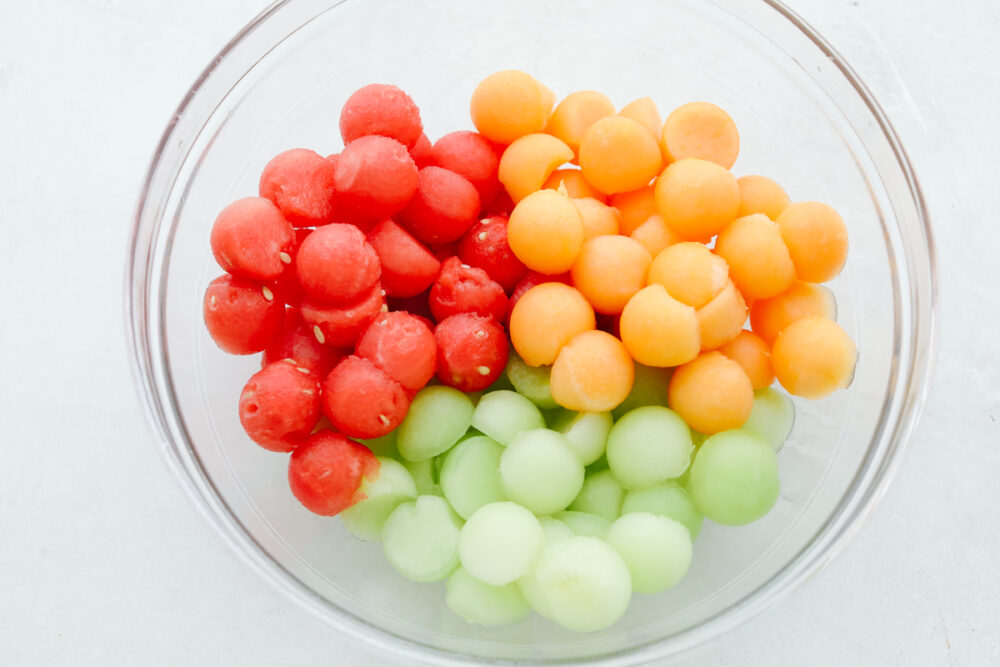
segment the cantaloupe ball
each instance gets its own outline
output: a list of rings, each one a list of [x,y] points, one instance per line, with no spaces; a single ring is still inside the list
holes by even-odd
[[[654,186],[649,185],[633,191],[615,194],[608,199],[608,203],[619,211],[619,220],[621,234],[630,235],[652,215],[657,214]]]
[[[731,117],[721,108],[713,104],[705,102],[693,102],[682,105],[670,113],[662,129],[661,144],[664,155],[668,161],[677,161],[688,158],[695,158],[710,161],[726,169],[731,168],[737,159],[740,144],[738,131]]]
[[[750,310],[751,329],[768,343],[772,345],[779,333],[788,326],[799,319],[812,316],[824,316],[835,320],[837,311],[836,302],[832,292],[824,286],[797,281],[784,293],[769,299],[755,301]]]
[[[597,236],[618,234],[619,230],[618,214],[616,209],[605,204],[592,197],[570,199],[580,214],[584,229],[584,239],[588,240]]]
[[[634,377],[633,362],[620,340],[605,332],[595,330],[579,333],[562,348],[552,367],[550,382],[553,399],[563,407],[572,410],[591,412],[607,412],[620,404],[629,395]]]
[[[713,350],[736,338],[740,333],[747,318],[748,311],[745,301],[731,280],[726,285],[719,294],[705,305],[697,309],[696,313],[700,326],[702,350]]]
[[[766,299],[780,294],[788,289],[795,280],[796,274],[795,268],[781,235],[778,225],[764,214],[758,213],[736,219],[720,232],[716,240],[715,253],[724,258],[729,267],[729,276],[747,299]]]
[[[581,142],[578,154],[579,163],[584,176],[593,187],[607,195],[635,190],[648,184],[662,169],[662,158],[658,146],[647,130],[634,120],[618,116],[610,116],[597,121],[586,131]]]
[[[596,328],[593,308],[578,290],[562,283],[553,282],[538,285],[525,292],[512,308],[509,325],[509,333],[513,347],[520,357],[530,366],[550,365],[554,362],[561,348],[577,334]]]
[[[652,284],[639,291],[629,300],[622,313],[619,325],[621,339],[631,357],[641,365],[657,367],[670,367],[685,363],[697,357],[701,348],[700,331],[695,309],[673,298],[662,285]]]
[[[627,104],[619,111],[618,115],[634,120],[647,129],[657,141],[659,140],[663,124],[660,114],[654,101],[649,97],[644,97],[635,100]]]
[[[538,86],[543,106],[548,116],[550,117],[556,101],[556,97],[553,91],[536,79],[536,85]]]
[[[682,241],[666,224],[660,215],[654,213],[643,223],[633,231],[630,237],[644,245],[652,257],[656,256],[668,247]]]
[[[839,388],[846,388],[853,378],[858,355],[856,346],[844,330],[832,319],[820,316],[800,319],[783,330],[776,339],[772,351],[772,362],[776,377],[784,388],[794,395],[812,399],[823,398]]]
[[[838,276],[846,259],[848,248],[847,230],[842,218],[831,206],[818,202],[798,202],[789,205],[777,218],[782,237],[788,249],[799,279],[808,282],[824,282]]]
[[[668,393],[670,407],[681,416],[692,430],[708,435],[743,426],[752,411],[754,395],[751,381],[738,363],[718,352],[707,352],[674,370]]]
[[[774,221],[786,209],[790,202],[788,195],[778,183],[766,177],[758,175],[747,175],[737,179],[740,195],[740,206],[738,214],[741,217],[757,213],[762,213]]]
[[[507,229],[508,243],[515,256],[530,269],[552,275],[569,271],[583,243],[584,235],[583,223],[578,209],[567,196],[552,190],[540,190],[530,194],[517,204],[510,215]]]
[[[762,389],[771,385],[775,378],[770,356],[770,345],[756,334],[748,330],[742,330],[738,336],[718,349],[721,353],[739,364],[750,379],[754,390]]]
[[[664,220],[678,235],[687,240],[706,241],[715,235],[736,218],[739,207],[739,189],[734,176],[727,170],[712,162],[693,158],[671,163],[656,181],[655,196],[657,210]]]
[[[702,307],[718,295],[729,282],[729,270],[725,259],[715,254],[704,245],[696,242],[680,242],[670,246],[658,254],[650,265],[647,279],[647,283],[656,283],[664,286],[671,296],[685,304],[697,308]]]
[[[478,131],[492,141],[507,145],[522,136],[543,131],[548,121],[554,97],[549,99],[552,93],[527,73],[517,70],[505,70],[489,75],[479,83],[472,95],[470,106],[472,120]]]
[[[570,168],[561,168],[553,171],[543,184],[543,188],[556,190],[572,198],[593,198],[603,203],[607,202],[607,197],[592,187],[584,178],[581,170]]]
[[[588,129],[596,122],[601,119],[615,114],[615,107],[607,96],[597,91],[579,91],[570,94],[557,105],[548,121],[545,131],[563,141],[577,154],[582,138]]]
[[[547,134],[535,133],[518,138],[506,148],[499,161],[498,176],[511,198],[516,203],[531,193],[542,189],[543,185],[556,168],[573,157],[573,152],[569,147],[558,139]]]
[[[645,285],[646,273],[652,259],[643,245],[628,237],[617,235],[604,235],[592,238],[584,243],[571,269],[572,283],[589,301],[596,312],[613,315],[621,313],[629,299]]]

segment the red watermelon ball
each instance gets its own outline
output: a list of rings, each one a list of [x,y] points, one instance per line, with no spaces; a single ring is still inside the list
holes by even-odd
[[[478,224],[474,224],[462,238],[457,249],[458,256],[464,263],[483,270],[509,294],[520,280],[527,274],[528,269],[515,255],[508,244],[507,235],[507,217],[500,214],[481,219]]]
[[[214,222],[210,236],[210,243],[213,255],[222,269],[235,276],[255,281],[271,281],[280,277],[290,262],[295,248],[295,235],[292,227],[279,210],[270,200],[258,197],[249,197],[235,201],[224,208]]]
[[[307,236],[298,251],[296,258],[296,268],[303,291],[311,301],[329,304],[340,304],[352,301],[369,290],[378,281],[381,269],[378,257],[374,249],[366,242],[365,235],[353,225],[343,224],[331,224],[322,227]]]
[[[433,333],[419,316],[400,311],[382,314],[369,326],[357,343],[356,354],[371,361],[409,392],[415,392],[424,387],[434,374],[436,361],[436,344]]]
[[[440,262],[429,249],[417,240],[407,231],[391,220],[384,220],[369,231],[367,241],[374,249],[381,263],[381,283],[388,296],[405,298],[419,294],[429,288],[440,270]]]
[[[422,168],[433,165],[432,149],[432,145],[426,135],[422,133],[415,144],[409,148],[409,152],[417,167]]]
[[[435,329],[435,338],[438,350],[436,376],[442,383],[465,392],[483,391],[499,378],[506,366],[508,358],[508,342],[503,327],[492,318],[480,316],[474,313],[461,313],[449,317],[440,322]]]
[[[348,144],[335,160],[334,174],[338,205],[338,214],[345,221],[367,227],[372,223],[391,217],[407,206],[417,189],[418,181],[418,169],[405,146],[392,138],[373,135],[362,137]]]
[[[403,420],[409,408],[410,399],[403,387],[370,360],[352,355],[341,360],[325,379],[322,386],[322,404],[324,413],[336,428],[351,437],[370,439],[383,436],[395,429]]]
[[[291,491],[303,506],[318,515],[333,516],[353,505],[364,497],[360,490],[363,479],[376,479],[380,464],[371,450],[339,433],[323,430],[312,435],[294,450],[289,461],[288,478]]]
[[[203,314],[207,330],[218,347],[231,354],[238,355],[252,354],[263,350],[280,334],[285,314],[285,305],[274,297],[273,290],[267,286],[254,283],[226,274],[213,280],[207,288],[203,303]]]
[[[336,193],[334,179],[335,161],[331,161],[308,149],[297,148],[282,152],[270,160],[263,170],[259,183],[259,195],[273,202],[281,211],[285,218],[295,227],[310,227],[328,224],[336,219]]]
[[[502,321],[507,311],[507,298],[502,287],[490,278],[484,270],[464,264],[455,256],[445,261],[429,295],[429,305],[434,318],[439,322],[452,315],[470,312]]]
[[[454,172],[431,165],[419,171],[418,186],[411,200],[399,216],[401,223],[419,240],[427,244],[443,244],[458,240],[478,218],[480,207],[480,199],[475,187],[467,180]]]
[[[488,140],[477,132],[467,131],[456,131],[443,136],[432,146],[431,155],[434,164],[458,174],[468,180],[478,191],[481,202],[491,202],[499,190],[498,168],[499,162],[497,154]]]
[[[350,96],[343,106],[340,119],[340,130],[345,145],[367,135],[378,135],[393,138],[409,149],[416,144],[423,131],[419,110],[409,95],[396,86],[385,84],[370,84],[359,89]]]
[[[287,359],[294,361],[298,367],[307,369],[320,377],[324,377],[345,354],[345,352],[318,342],[311,327],[304,322],[298,309],[287,309],[284,324],[280,333],[263,352],[262,367]]]
[[[266,366],[251,377],[241,393],[239,404],[239,415],[241,424],[249,437],[263,448],[277,452],[290,452],[309,436],[321,416],[319,377],[308,369],[297,365],[294,361],[286,359]]]
[[[301,316],[319,343],[339,348],[351,348],[363,332],[385,308],[383,291],[377,282],[369,291],[353,301],[339,305],[316,304],[306,300],[301,303]]]

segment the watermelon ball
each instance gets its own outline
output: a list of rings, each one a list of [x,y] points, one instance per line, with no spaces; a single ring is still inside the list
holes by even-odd
[[[506,316],[506,320],[509,322],[511,312],[519,299],[528,291],[532,288],[543,283],[556,282],[571,285],[571,280],[569,272],[556,275],[550,275],[544,274],[534,271],[529,271],[516,285],[510,294]]]
[[[277,298],[286,304],[297,308],[303,297],[301,285],[298,277],[297,264],[298,249],[304,241],[314,230],[307,228],[295,228],[295,249],[290,254],[291,261],[280,276],[272,284],[272,288]]]
[[[241,424],[249,437],[263,448],[277,452],[290,452],[308,436],[316,425],[321,415],[319,377],[307,368],[299,367],[293,360],[282,360],[267,366],[253,375],[244,387],[239,400],[239,416]]]
[[[429,304],[429,290],[414,296],[405,298],[387,298],[387,303],[389,311],[404,311],[417,317],[427,325],[432,332],[435,326]]]
[[[482,269],[507,292],[511,292],[528,271],[527,267],[515,256],[507,241],[507,217],[500,215],[493,215],[482,219],[471,227],[462,238],[458,246],[458,257],[466,264]]]
[[[336,206],[336,192],[334,182],[335,161],[330,161],[310,149],[297,148],[282,152],[270,160],[263,170],[259,183],[259,194],[276,205],[289,223],[296,227],[310,227],[327,224],[334,221]]]
[[[480,199],[475,187],[467,180],[454,172],[434,166],[419,170],[418,185],[412,198],[400,214],[400,220],[415,237],[425,243],[432,244],[448,243],[459,239],[472,225],[477,218],[480,210]]]
[[[280,333],[285,315],[285,305],[277,300],[270,288],[234,277],[227,274],[214,279],[209,285],[204,296],[203,313],[206,327],[215,344],[226,352],[236,355],[252,354],[264,350]]]
[[[232,275],[251,280],[270,281],[279,277],[291,262],[295,244],[295,236],[292,228],[279,209],[269,200],[257,197],[248,197],[236,201],[225,207],[216,219],[211,230],[210,243],[213,255],[221,268]]]
[[[372,362],[408,391],[415,392],[424,387],[434,374],[436,363],[436,344],[433,334],[420,317],[404,312],[389,312],[378,317],[367,329],[357,343],[356,354]]]
[[[418,108],[409,95],[396,86],[385,84],[370,84],[359,89],[350,96],[342,108],[340,120],[340,131],[345,145],[368,135],[379,135],[392,138],[409,148],[414,146],[422,134],[423,128]]]
[[[502,287],[490,278],[484,270],[464,264],[456,257],[451,257],[443,263],[440,274],[430,290],[429,303],[434,318],[439,322],[452,315],[468,312],[490,317],[500,322],[507,311],[507,298]]]
[[[353,505],[364,497],[359,491],[363,480],[373,480],[378,476],[379,464],[374,454],[366,447],[340,434],[327,430],[322,430],[312,435],[293,451],[289,461],[288,478],[291,491],[303,506],[318,515],[333,516]]]
[[[421,133],[421,135],[413,146],[409,148],[409,152],[417,167],[420,169],[434,164],[432,153],[432,145],[425,133]]]
[[[398,213],[409,203],[417,189],[418,177],[417,167],[405,146],[393,139],[380,136],[365,136],[349,144],[337,158],[334,173],[340,217],[346,221],[365,226]]]
[[[503,327],[491,318],[472,313],[459,313],[446,318],[437,325],[434,335],[437,345],[437,378],[444,384],[466,392],[472,392],[484,390],[497,380],[506,367],[508,355],[508,343]]]
[[[262,359],[262,368],[285,359],[292,360],[297,367],[304,368],[321,377],[325,376],[344,355],[342,351],[318,342],[312,330],[303,320],[297,309],[287,309],[282,329],[278,336],[270,343],[264,351]]]
[[[304,300],[301,305],[301,316],[319,343],[341,348],[352,347],[363,332],[385,308],[384,297],[380,286],[377,282],[368,292],[354,301],[345,304],[333,306],[318,304]]]
[[[366,241],[364,234],[353,225],[343,224],[330,224],[318,229],[306,237],[298,251],[296,259],[296,268],[303,291],[310,300],[320,303],[340,304],[354,300],[371,289],[380,277],[380,265],[377,253]]]
[[[384,220],[376,225],[367,235],[367,242],[375,251],[381,264],[381,283],[389,297],[411,297],[427,290],[432,284],[440,269],[441,263],[428,248],[417,240],[407,231],[391,220]]]
[[[443,262],[452,257],[457,256],[459,244],[457,240],[451,242],[440,244],[434,244],[430,246],[431,251],[440,262]]]
[[[482,214],[487,216],[498,215],[509,216],[515,205],[510,196],[505,189],[501,188],[490,202],[483,202],[482,210]]]
[[[496,195],[500,187],[498,176],[499,159],[490,142],[479,133],[470,131],[457,131],[443,136],[434,144],[431,153],[433,164],[458,174],[468,180],[477,190],[482,202],[490,202]]]
[[[394,430],[403,420],[409,407],[410,399],[403,387],[370,360],[352,355],[341,360],[325,379],[322,388],[322,405],[324,413],[336,428],[351,437],[366,439],[381,437]]]

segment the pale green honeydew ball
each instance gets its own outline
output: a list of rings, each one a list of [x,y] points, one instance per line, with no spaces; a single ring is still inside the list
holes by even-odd
[[[561,410],[553,421],[553,429],[562,433],[573,450],[584,466],[588,466],[599,460],[605,452],[608,435],[613,424],[612,414],[608,412],[596,413]]]
[[[400,505],[389,515],[383,527],[382,534],[383,551],[388,561],[400,574],[415,581],[432,582],[447,578],[459,565],[458,548],[462,522],[442,497],[426,495]]]
[[[516,582],[529,606],[538,613],[547,618],[552,618],[551,611],[540,589],[536,576],[537,566],[548,551],[555,545],[563,541],[574,537],[574,533],[562,522],[550,517],[540,517],[539,521],[543,530],[543,543],[538,556],[529,571]]]
[[[363,439],[359,441],[371,450],[376,456],[396,458],[398,454],[396,443],[396,429],[389,433],[380,437],[372,439]]]
[[[668,391],[672,370],[668,368],[658,368],[646,366],[636,363],[634,367],[634,379],[632,388],[627,397],[612,412],[615,420],[619,419],[628,412],[636,408],[646,406],[666,406],[668,402]]]
[[[537,518],[527,509],[515,503],[505,501],[484,505],[472,515],[462,529],[459,541],[459,558],[461,563],[473,576],[492,585],[501,586],[513,582],[528,573],[538,554],[543,542],[544,532]]]
[[[532,367],[526,364],[515,352],[511,351],[506,369],[506,376],[516,391],[530,400],[541,409],[554,409],[559,407],[552,397],[550,382],[551,366],[545,366]]]
[[[719,433],[707,438],[700,448],[691,469],[688,488],[697,507],[710,520],[723,525],[744,525],[762,517],[774,506],[779,494],[778,466],[775,451],[761,438],[740,428]]]
[[[402,502],[416,498],[418,494],[416,485],[412,475],[402,464],[395,460],[383,457],[377,457],[379,462],[378,476],[373,479],[363,478],[360,490],[366,498],[340,513],[341,520],[352,535],[366,541],[376,541],[380,539],[382,528],[389,514]]]
[[[656,515],[665,516],[673,519],[684,525],[690,533],[692,542],[698,537],[703,523],[703,516],[696,506],[689,492],[676,481],[671,480],[651,487],[627,492],[622,505],[622,515],[638,512],[646,512]]]
[[[529,509],[537,515],[549,515],[565,509],[579,493],[584,480],[584,468],[561,434],[548,429],[535,429],[519,433],[503,452],[500,461],[500,474],[504,493],[507,497]]]
[[[619,554],[605,542],[597,538],[577,536],[559,543],[545,553],[535,572],[540,592],[554,621],[571,630],[578,632],[593,632],[609,627],[623,615],[631,599],[632,585],[628,568]]]
[[[521,432],[545,427],[545,421],[537,406],[528,399],[514,391],[502,390],[484,394],[476,407],[472,420],[472,426],[501,444],[507,445]]]
[[[741,428],[759,436],[771,445],[776,452],[780,450],[792,431],[795,418],[795,409],[791,398],[782,392],[769,387],[755,391],[752,411],[747,421]]]
[[[607,519],[596,515],[583,512],[573,511],[564,511],[557,514],[552,517],[567,525],[575,535],[593,537],[604,539],[610,528],[611,522]]]
[[[446,499],[460,516],[467,519],[477,510],[484,505],[505,499],[500,477],[500,459],[504,449],[500,444],[486,436],[476,436],[461,441],[444,456],[444,463],[440,473],[440,484]]]
[[[446,604],[455,613],[469,623],[487,626],[501,626],[514,624],[526,618],[531,611],[517,584],[513,583],[500,586],[491,585],[476,578],[463,567],[459,567],[446,582]]]
[[[690,430],[681,417],[668,408],[660,406],[646,406],[632,410],[620,418],[612,428],[608,436],[607,455],[610,469],[625,488],[631,490],[650,486],[681,476],[688,467],[693,446]]]
[[[436,472],[436,458],[431,458],[416,462],[403,460],[402,463],[411,474],[416,485],[418,495],[428,495],[443,496],[443,492],[438,482],[438,478]]]
[[[441,385],[423,387],[415,396],[405,418],[397,430],[397,446],[401,456],[410,461],[423,461],[446,451],[465,434],[471,424],[474,408],[472,401],[462,392],[454,388]]]
[[[621,513],[625,490],[614,476],[609,469],[586,474],[583,485],[579,493],[569,507],[570,510],[597,515],[610,521],[617,519]]]
[[[654,593],[664,591],[679,582],[689,568],[692,556],[692,543],[689,531],[679,522],[673,519],[644,512],[625,514],[612,524],[607,537],[607,543],[618,552],[627,566],[631,576],[633,591],[639,593]]]

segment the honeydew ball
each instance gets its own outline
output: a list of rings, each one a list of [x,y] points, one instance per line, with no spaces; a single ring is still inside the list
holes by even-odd
[[[612,411],[613,418],[618,419],[628,412],[636,408],[650,405],[663,406],[668,405],[668,391],[672,370],[668,368],[658,368],[635,363],[634,368],[634,379],[632,389],[624,401]]]
[[[519,393],[507,390],[502,390],[484,394],[475,409],[472,421],[472,426],[502,444],[507,445],[521,432],[545,427],[545,422],[537,406]]]
[[[447,578],[459,565],[458,547],[462,522],[444,499],[437,496],[426,495],[400,505],[387,518],[382,530],[383,550],[388,562],[403,576],[416,581],[431,582]]]
[[[766,515],[774,505],[779,495],[778,463],[773,448],[760,437],[741,429],[736,429],[719,433],[707,438],[700,448],[691,469],[688,488],[697,507],[706,517],[719,524],[734,526],[747,524]]]
[[[625,491],[621,484],[614,476],[610,470],[605,470],[592,473],[586,476],[580,492],[569,507],[569,510],[593,514],[612,521],[620,517]]]
[[[440,485],[446,499],[459,516],[467,519],[482,506],[505,499],[499,472],[500,459],[504,449],[500,444],[486,436],[475,436],[459,442],[444,458],[444,463],[440,473]]]
[[[390,513],[402,502],[416,498],[418,494],[416,485],[412,475],[402,464],[395,460],[378,456],[379,466],[378,476],[373,479],[363,478],[360,490],[364,495],[364,499],[340,513],[341,520],[352,535],[364,541],[376,541],[380,539],[383,526]]]
[[[584,479],[584,467],[561,433],[547,429],[536,429],[520,433],[505,449],[500,460],[500,473],[503,490],[507,497],[539,515],[549,515],[564,509],[579,495]]]
[[[704,517],[695,504],[689,492],[676,481],[671,480],[651,487],[630,491],[625,495],[621,511],[622,515],[638,512],[645,512],[674,519],[682,524],[688,529],[692,541],[696,539],[700,533]]]
[[[688,468],[693,447],[690,430],[677,413],[663,406],[644,406],[631,411],[623,416],[612,428],[608,436],[607,455],[610,469],[626,489],[638,489],[654,485],[679,476]]]
[[[552,397],[550,382],[551,366],[530,366],[514,352],[510,353],[506,370],[506,376],[517,393],[528,399],[541,409],[554,409],[559,406]]]
[[[760,437],[770,444],[775,451],[779,451],[791,433],[795,418],[795,410],[793,402],[789,396],[773,388],[765,388],[755,392],[753,406],[749,417],[742,428],[747,431]]]
[[[487,626],[501,626],[514,624],[526,618],[530,611],[528,604],[517,585],[513,583],[500,586],[495,586],[482,581],[470,574],[466,569],[459,567],[446,582],[446,605],[454,612],[469,623]]]
[[[404,419],[397,430],[397,446],[401,456],[410,461],[419,461],[428,459],[449,449],[468,429],[471,424],[474,408],[472,400],[464,393],[454,388],[441,385],[434,385],[423,388],[416,394]]]
[[[663,591],[677,584],[689,569],[692,556],[692,540],[688,529],[681,523],[671,518],[644,512],[626,514],[612,524],[607,537],[607,543],[618,552],[628,568],[631,578],[633,591],[639,593],[654,593]]]
[[[563,434],[567,443],[584,466],[589,466],[602,457],[605,452],[608,434],[613,424],[612,412],[581,412],[562,410],[553,421],[553,429]]]
[[[607,519],[590,513],[566,510],[557,514],[552,518],[557,519],[568,527],[575,535],[593,537],[603,539],[605,538],[610,528],[611,522]]]
[[[471,516],[462,529],[458,544],[458,552],[461,565],[475,577],[487,583],[498,586],[509,584],[528,573],[538,554],[543,542],[544,532],[537,518],[527,508],[512,502],[505,501],[488,504],[480,508]]]

